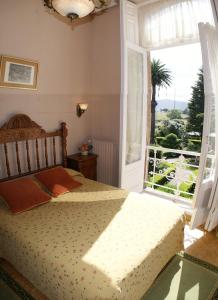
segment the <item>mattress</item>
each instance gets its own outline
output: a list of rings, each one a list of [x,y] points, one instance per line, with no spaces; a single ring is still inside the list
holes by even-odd
[[[84,185],[71,192],[57,198],[53,198],[51,202],[26,212],[13,216],[1,201],[0,203],[0,256],[7,260],[37,288],[51,300],[74,299],[118,299],[135,300],[140,299],[151,285],[153,281],[170,258],[183,248],[183,230],[182,213],[174,204],[148,194],[127,193],[123,190],[89,180],[77,174],[75,178]]]

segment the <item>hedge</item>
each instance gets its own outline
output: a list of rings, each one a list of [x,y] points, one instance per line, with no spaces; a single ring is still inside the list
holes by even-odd
[[[195,185],[194,183],[186,184],[182,183],[179,188],[180,192],[179,196],[184,197],[182,198],[187,198],[192,199],[193,197],[194,196],[185,193],[183,192],[191,193],[193,194],[195,189]],[[176,187],[169,182],[170,183],[168,183],[161,187],[157,187],[155,188],[159,191],[162,191],[166,193],[173,194],[175,194],[175,191],[174,191],[169,188],[172,188],[176,189]]]
[[[188,139],[188,141],[187,150],[191,151],[200,152],[201,150],[201,145],[202,141],[200,140],[192,139]]]
[[[195,190],[195,183],[184,183],[180,184],[179,190],[182,191],[180,194],[181,197],[188,198],[193,198],[193,196],[188,194],[182,193],[184,192],[191,193],[193,194]]]
[[[166,193],[173,194],[174,194],[174,191],[168,188],[174,188],[175,190],[175,186],[171,184],[169,183],[171,182],[168,183],[165,185],[161,187],[157,187],[157,188],[158,191],[162,191]]]
[[[175,168],[169,168],[165,173],[161,174],[154,175],[154,182],[153,180],[153,176],[150,177],[151,182],[150,182],[146,185],[151,187],[153,183],[158,185],[162,185],[166,184],[169,180],[167,178],[168,175],[170,175],[170,173],[175,171]],[[158,186],[154,186],[155,189],[159,187]]]

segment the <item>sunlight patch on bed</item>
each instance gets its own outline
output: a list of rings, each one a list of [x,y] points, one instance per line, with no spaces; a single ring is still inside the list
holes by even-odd
[[[179,212],[175,209],[174,205],[169,204],[167,215],[159,212],[166,210],[166,204],[145,195],[141,195],[134,193],[130,193],[124,202],[119,212],[114,217],[107,227],[83,257],[82,259],[85,263],[89,264],[98,269],[111,279],[112,284],[117,287],[117,284],[141,264],[161,240],[164,235],[169,229],[167,220],[168,218],[175,219],[175,224],[178,219]],[[160,217],[156,222],[152,217],[152,213],[156,214],[159,213]],[[145,218],[145,211],[150,212],[152,218]],[[163,226],[158,226],[161,222]],[[158,231],[154,229],[158,227]]]

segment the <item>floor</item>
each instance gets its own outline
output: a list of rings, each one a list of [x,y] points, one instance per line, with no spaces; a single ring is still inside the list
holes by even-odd
[[[204,232],[205,231],[198,229],[192,230],[191,231],[187,225],[185,227],[185,242],[184,240],[185,248],[185,252],[193,256],[217,266],[218,268],[218,230],[217,232],[213,231],[212,233]]]
[[[185,227],[185,237],[184,242],[185,252],[191,255],[208,262],[218,267],[218,236],[216,236],[216,232],[208,233],[204,232],[204,231],[199,229],[191,230],[187,224]],[[14,269],[11,265],[4,261],[0,259],[0,263],[19,284],[30,294],[37,300],[49,300],[43,295],[21,275],[16,271]]]
[[[48,298],[46,297],[39,291],[25,278],[19,273],[7,262],[2,259],[0,259],[0,265],[6,270],[8,274],[10,274],[13,279],[21,286],[23,287],[23,289],[27,291],[34,299],[39,300],[48,300]]]

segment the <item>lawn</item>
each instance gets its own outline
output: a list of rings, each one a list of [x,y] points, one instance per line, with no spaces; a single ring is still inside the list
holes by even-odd
[[[167,120],[169,120],[169,117],[167,116],[167,112],[162,112],[162,111],[160,112],[156,112],[156,120],[157,122],[161,122]],[[181,114],[181,118],[186,124],[188,116],[187,114]]]

